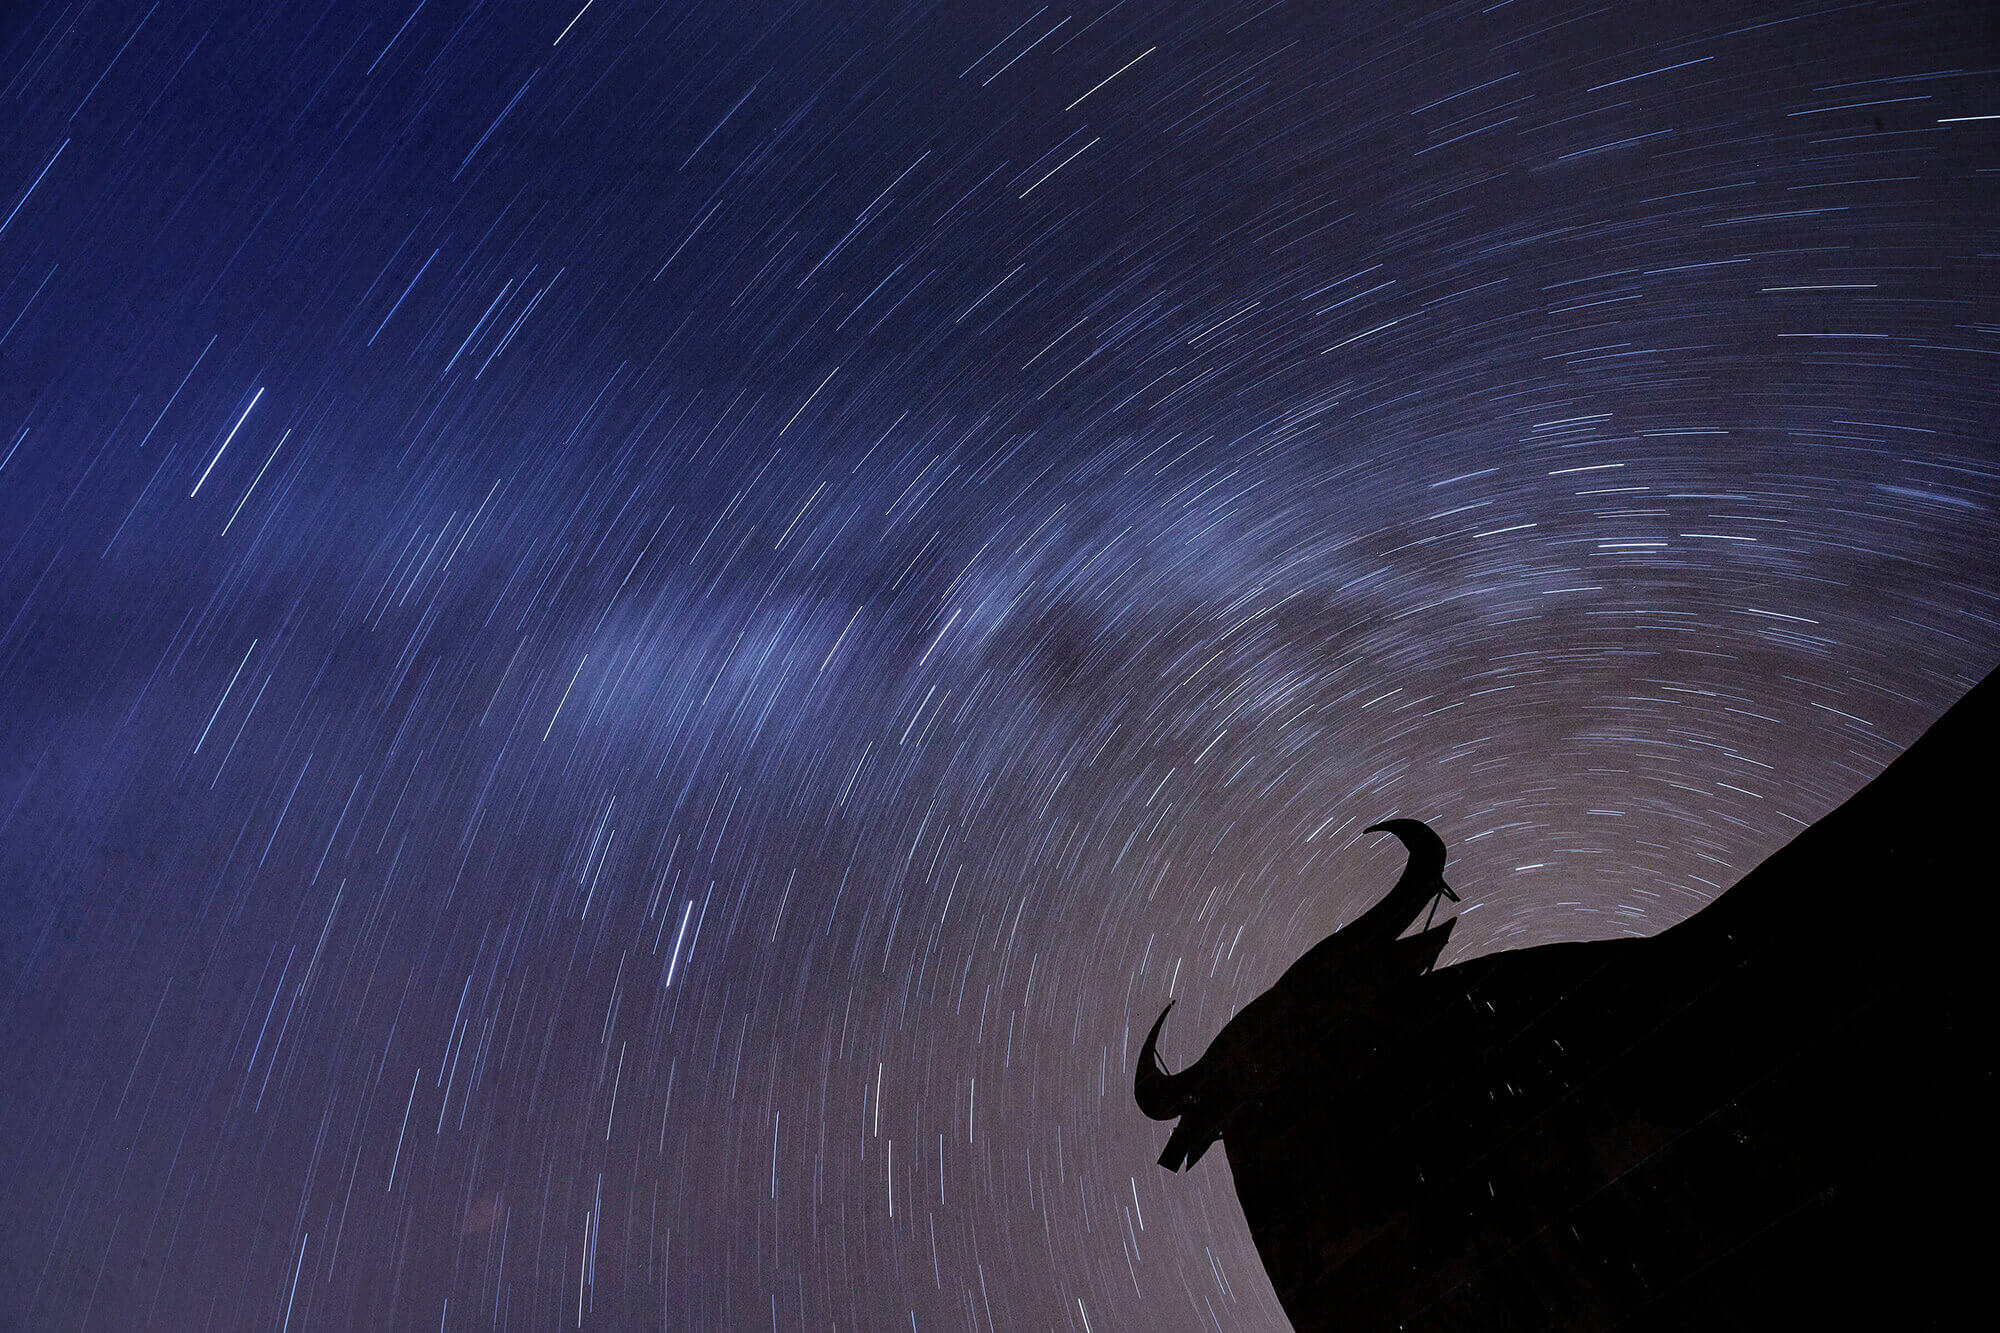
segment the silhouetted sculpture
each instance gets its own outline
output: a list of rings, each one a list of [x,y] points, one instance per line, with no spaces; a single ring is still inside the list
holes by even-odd
[[[1410,852],[1406,868],[1393,890],[1355,921],[1306,953],[1267,991],[1236,1013],[1195,1066],[1175,1075],[1166,1071],[1157,1054],[1157,1040],[1173,1002],[1164,1008],[1146,1038],[1135,1077],[1135,1096],[1142,1111],[1154,1120],[1181,1119],[1158,1162],[1171,1171],[1193,1165],[1226,1129],[1239,1109],[1258,1106],[1272,1088],[1296,1081],[1300,1036],[1349,1020],[1400,980],[1409,980],[1430,969],[1450,936],[1452,921],[1400,941],[1397,937],[1438,897],[1459,898],[1442,879],[1447,847],[1434,831],[1416,819],[1393,819],[1366,829],[1394,833]]]
[[[1652,938],[1539,946],[1431,970],[1453,922],[1398,938],[1446,889],[1442,840],[1414,819],[1379,824],[1409,848],[1408,868],[1386,898],[1312,950],[1232,1019],[1193,1066],[1169,1074],[1156,1052],[1164,1011],[1142,1047],[1133,1091],[1146,1115],[1179,1121],[1160,1160],[1169,1170],[1191,1165],[1220,1137],[1254,1239],[1282,1303],[1298,1329],[1972,1327],[1992,1260],[1997,1112],[1992,1006],[1970,924],[1940,919],[1967,886],[1995,882],[1980,841],[1994,793],[1988,761],[2000,739],[2000,678],[1988,678],[1871,785],[1774,855],[1698,915]]]

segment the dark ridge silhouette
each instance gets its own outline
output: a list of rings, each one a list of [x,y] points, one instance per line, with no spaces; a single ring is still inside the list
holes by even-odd
[[[1141,1051],[1134,1096],[1149,1116],[1180,1119],[1160,1160],[1169,1170],[1192,1164],[1219,1137],[1257,1248],[1288,1316],[1299,1330],[1632,1328],[1662,1329],[1991,1327],[1986,1278],[1994,1261],[1996,1066],[1979,932],[1996,879],[1985,846],[1996,792],[1989,765],[2000,746],[2000,672],[1968,694],[1875,781],[1775,854],[1694,917],[1651,938],[1539,946],[1432,970],[1452,922],[1396,938],[1443,895],[1444,843],[1414,819],[1379,825],[1411,849],[1405,875],[1377,906],[1306,953],[1271,989],[1237,1013],[1193,1066],[1169,1074],[1156,1053],[1164,1012]]]

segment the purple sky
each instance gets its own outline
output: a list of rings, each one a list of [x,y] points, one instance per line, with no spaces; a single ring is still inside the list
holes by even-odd
[[[1128,1091],[1138,1036],[1171,994],[1176,1065],[1305,948],[1387,889],[1401,859],[1359,831],[1390,814],[1426,818],[1451,842],[1460,953],[1661,928],[1682,919],[1872,775],[2000,658],[1999,55],[1985,5],[959,4],[933,7],[465,3],[208,5],[49,1],[0,16],[0,1132],[0,1326],[45,1329],[1280,1329],[1220,1154],[1174,1178]]]

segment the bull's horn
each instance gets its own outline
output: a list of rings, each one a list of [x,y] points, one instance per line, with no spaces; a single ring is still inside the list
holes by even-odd
[[[1382,936],[1392,939],[1401,934],[1440,893],[1450,893],[1441,877],[1448,851],[1442,839],[1422,821],[1398,817],[1370,826],[1365,832],[1390,832],[1404,844],[1409,858],[1394,888],[1345,929],[1357,937]]]
[[[1141,1112],[1153,1120],[1170,1120],[1182,1115],[1181,1104],[1184,1093],[1185,1074],[1173,1074],[1166,1069],[1157,1052],[1157,1039],[1174,1001],[1170,1000],[1156,1020],[1144,1041],[1134,1076],[1134,1096]]]
[[[1447,856],[1446,844],[1429,826],[1418,820],[1397,817],[1368,827],[1365,832],[1388,832],[1397,837],[1406,847],[1410,858],[1403,877],[1404,882],[1428,881],[1433,878],[1441,878]]]

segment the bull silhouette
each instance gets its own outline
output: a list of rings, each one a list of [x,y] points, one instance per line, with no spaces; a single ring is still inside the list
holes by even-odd
[[[1994,794],[1989,759],[2000,740],[2000,678],[1989,677],[1883,774],[1692,917],[1654,936],[1546,945],[1435,967],[1454,922],[1407,931],[1444,897],[1445,843],[1423,822],[1400,818],[1372,827],[1404,842],[1409,862],[1394,888],[1357,920],[1319,943],[1223,1026],[1202,1056],[1176,1074],[1160,1059],[1161,1011],[1138,1054],[1133,1096],[1146,1116],[1178,1121],[1159,1160],[1170,1171],[1188,1168],[1221,1141],[1252,1237],[1285,1311],[1299,1330],[1632,1328],[1973,1327],[1986,1321],[2000,1085],[1983,931],[1929,917],[1994,874],[1981,835]]]
[[[1392,982],[1428,971],[1449,939],[1452,921],[1402,941],[1396,938],[1439,899],[1460,900],[1443,878],[1447,846],[1429,826],[1415,819],[1393,819],[1368,827],[1367,832],[1389,832],[1403,842],[1409,854],[1405,870],[1393,889],[1355,921],[1305,954],[1271,988],[1234,1015],[1193,1067],[1171,1074],[1157,1055],[1158,1038],[1173,1004],[1170,1000],[1145,1038],[1134,1080],[1134,1095],[1143,1113],[1156,1120],[1181,1120],[1158,1161],[1170,1171],[1194,1165],[1244,1108],[1255,1106],[1298,1074],[1292,1063],[1301,1033],[1332,1026]]]

